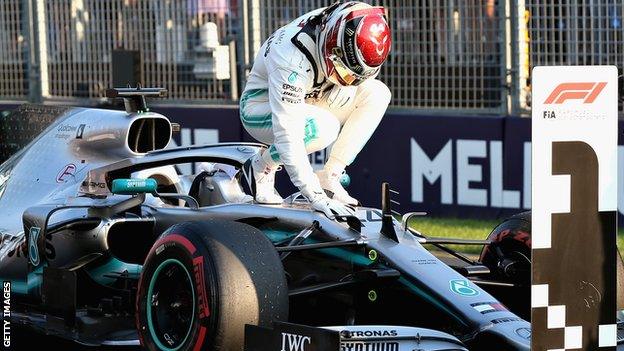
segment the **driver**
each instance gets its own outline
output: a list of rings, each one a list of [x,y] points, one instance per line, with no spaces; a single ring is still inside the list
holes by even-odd
[[[244,169],[252,187],[257,203],[278,204],[284,201],[274,188],[275,174],[280,166],[284,166],[294,184],[311,203],[313,208],[329,216],[353,214],[348,205],[357,206],[359,202],[347,193],[339,181],[346,167],[352,163],[378,126],[391,100],[391,93],[387,86],[376,78],[391,49],[391,35],[383,7],[376,7],[357,1],[335,3],[329,7],[316,10],[306,14],[278,30],[263,44],[256,58],[240,102],[240,115],[245,128],[252,137],[270,146],[247,162]],[[315,174],[307,155],[326,148],[334,143],[324,168]]]

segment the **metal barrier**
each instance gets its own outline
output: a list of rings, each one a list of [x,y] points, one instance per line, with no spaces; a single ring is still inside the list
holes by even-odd
[[[380,77],[393,91],[393,106],[430,112],[439,111],[456,114],[469,113],[505,113],[507,109],[505,13],[505,3],[499,4],[493,0],[468,0],[456,1],[434,0],[405,0],[383,1],[365,1],[374,5],[383,5],[387,8],[390,24],[393,30],[393,50],[388,62],[384,65]],[[252,12],[259,13],[259,35],[249,37],[266,39],[272,32],[308,11],[327,5],[329,1],[309,0],[251,0]],[[256,43],[253,47],[257,50],[260,45]]]
[[[199,101],[222,101],[236,99],[236,77],[231,60],[235,57],[232,47],[236,9],[232,9],[228,0],[108,0],[55,0],[45,2],[45,27],[47,42],[47,55],[42,58],[42,64],[48,66],[49,82],[49,98],[95,98],[103,96],[104,89],[111,86],[113,81],[114,50],[140,51],[140,81],[149,86],[164,86],[168,88],[170,100]]]
[[[524,15],[527,29],[526,38],[521,43],[528,43],[528,59],[530,63],[525,69],[530,69],[539,65],[617,65],[622,74],[622,65],[624,61],[624,31],[623,27],[624,3],[620,0],[607,0],[585,1],[580,0],[558,1],[524,0],[524,9],[520,9],[520,16]],[[525,96],[519,98],[527,102],[522,106],[526,109],[530,108],[529,82],[526,83]],[[525,77],[529,75],[529,71],[524,73]]]
[[[261,44],[272,32],[308,11],[330,4],[330,0],[4,0],[0,4],[0,100],[68,100],[83,104],[101,98],[106,87],[139,81],[146,85],[167,87],[171,97],[162,103],[236,103],[248,71]],[[394,37],[393,51],[380,76],[393,91],[393,107],[425,113],[466,114],[522,114],[530,109],[530,71],[536,65],[612,64],[621,66],[624,60],[624,5],[621,0],[567,1],[513,0],[365,0],[372,4],[386,6]],[[135,58],[140,64],[138,70],[127,70],[127,62],[118,57]]]
[[[0,100],[24,100],[28,97],[27,70],[27,42],[25,37],[26,29],[28,22],[24,20],[26,10],[23,5],[23,0],[4,0],[0,2]]]

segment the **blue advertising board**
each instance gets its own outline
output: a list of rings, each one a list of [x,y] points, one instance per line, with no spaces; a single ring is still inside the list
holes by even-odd
[[[433,216],[445,216],[483,218],[500,218],[531,209],[531,118],[491,116],[428,116],[405,113],[389,112],[367,145],[351,167],[347,170],[352,180],[349,191],[367,206],[378,206],[381,200],[381,183],[387,181],[399,194],[396,199],[401,205],[396,207],[399,212],[424,211]],[[223,141],[254,141],[239,123],[237,108],[156,108],[160,112],[183,125],[182,135],[175,138],[183,144]],[[294,191],[284,171],[278,177],[278,188],[283,196]],[[624,210],[624,173],[619,166],[619,211],[621,216]],[[319,152],[309,157],[314,168],[320,168],[325,158],[325,152]],[[624,136],[619,133],[619,162],[624,165]],[[624,121],[620,120],[619,129],[624,131]]]
[[[396,208],[399,212],[424,211],[433,216],[447,216],[481,218],[499,218],[530,209],[531,199],[531,122],[530,118],[491,116],[431,116],[394,112],[389,112],[365,148],[348,171],[352,180],[349,191],[367,206],[379,206],[381,199],[381,182],[389,181],[392,188],[400,192],[396,199],[401,205]],[[182,125],[182,131],[174,137],[175,144],[182,145],[237,141],[254,141],[244,130],[240,122],[238,109],[234,107],[159,107],[152,108]],[[284,170],[278,176],[278,188],[283,196],[295,191]],[[620,214],[624,213],[624,171],[619,167],[618,185]],[[324,151],[309,156],[314,168],[321,168],[326,155]],[[619,162],[624,165],[624,136],[619,133]],[[624,121],[620,120],[619,129],[624,131]],[[9,109],[2,106],[0,110]]]
[[[365,205],[378,206],[380,201],[381,183],[386,181],[400,193],[397,197],[399,211],[425,211],[433,215],[464,216],[494,218],[518,212],[530,208],[530,152],[530,120],[522,118],[490,117],[419,116],[397,113],[388,113],[375,133],[356,161],[348,170],[352,180],[349,191]],[[208,143],[220,141],[254,141],[245,132],[238,118],[238,110],[234,108],[161,108],[154,109],[182,125],[182,133],[176,137],[177,144]],[[279,172],[278,187],[283,196],[295,191],[284,172]],[[325,152],[319,152],[309,157],[315,168],[321,168],[325,158]]]

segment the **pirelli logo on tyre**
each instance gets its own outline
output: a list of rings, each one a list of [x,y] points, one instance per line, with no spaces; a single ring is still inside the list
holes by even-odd
[[[568,82],[560,84],[553,90],[543,104],[563,104],[570,100],[583,100],[583,104],[593,104],[607,85],[607,82]]]

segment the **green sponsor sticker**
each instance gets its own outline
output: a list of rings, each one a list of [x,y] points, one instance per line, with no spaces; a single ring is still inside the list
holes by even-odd
[[[477,296],[479,295],[479,291],[471,287],[468,280],[462,279],[456,279],[450,281],[450,290],[458,295],[470,297]]]
[[[298,73],[296,72],[292,72],[288,78],[289,83],[294,84],[298,77]]]

